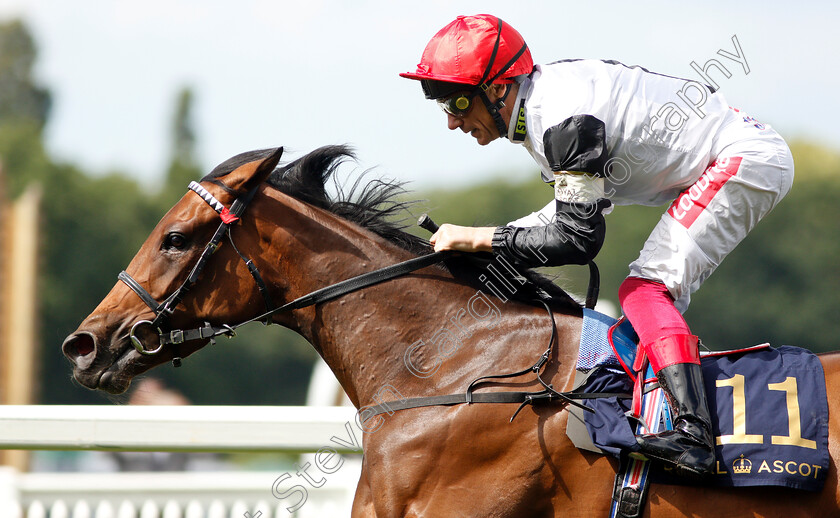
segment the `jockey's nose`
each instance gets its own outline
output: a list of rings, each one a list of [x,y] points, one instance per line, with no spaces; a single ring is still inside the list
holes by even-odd
[[[450,130],[454,130],[460,128],[463,124],[463,119],[448,113],[446,113],[447,117],[447,125]]]

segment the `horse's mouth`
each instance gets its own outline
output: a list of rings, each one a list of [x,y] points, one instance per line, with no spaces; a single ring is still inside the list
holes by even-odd
[[[137,366],[137,361],[142,357],[130,343],[110,366],[102,371],[99,375],[96,386],[90,388],[102,390],[114,394],[119,394],[124,392],[128,389],[134,374],[129,374],[131,367]]]
[[[80,333],[66,341],[63,348],[66,356],[74,363],[74,377],[79,383],[87,388],[95,390],[101,390],[114,394],[124,393],[129,386],[132,378],[137,373],[141,356],[131,344],[127,337],[120,340],[117,349],[116,357],[97,351],[98,346],[94,337],[88,333]]]

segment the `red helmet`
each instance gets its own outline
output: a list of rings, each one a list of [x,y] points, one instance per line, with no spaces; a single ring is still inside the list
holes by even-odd
[[[415,72],[403,73],[399,76],[422,81],[427,98],[438,98],[452,93],[453,84],[446,88],[438,82],[477,86],[495,83],[511,83],[511,77],[532,73],[533,61],[525,41],[518,31],[495,16],[481,14],[473,16],[460,16],[440,30],[428,43]]]

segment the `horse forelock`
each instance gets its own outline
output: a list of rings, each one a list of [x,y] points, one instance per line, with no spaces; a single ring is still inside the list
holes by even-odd
[[[267,180],[268,185],[296,199],[328,211],[344,219],[360,225],[399,247],[418,255],[424,255],[433,252],[430,242],[405,231],[415,222],[410,216],[410,208],[418,201],[405,201],[402,197],[406,192],[405,183],[390,179],[374,178],[365,182],[366,174],[360,175],[347,190],[334,177],[340,165],[357,159],[351,147],[344,145],[332,145],[319,148],[293,161],[277,167]],[[546,277],[533,270],[520,270],[532,287],[537,287],[548,293],[560,307],[578,311],[581,306],[563,290]],[[224,186],[219,179],[242,165],[267,158],[276,149],[262,149],[239,154],[227,160],[215,168],[203,179]],[[480,261],[473,261],[469,255],[452,257],[447,267],[456,277],[477,278],[486,264]],[[336,194],[333,198],[328,192],[327,184],[332,179]]]

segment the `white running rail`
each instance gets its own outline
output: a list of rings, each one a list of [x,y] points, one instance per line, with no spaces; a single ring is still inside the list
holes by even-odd
[[[300,503],[297,497],[279,501],[271,492],[279,474],[268,472],[166,473],[49,473],[18,474],[11,468],[0,467],[0,515],[4,518],[294,518],[335,518],[349,516],[358,472],[338,472],[320,489],[308,488],[307,500],[293,513],[289,509]]]
[[[319,518],[348,516],[360,470],[359,449],[349,446],[362,443],[362,434],[355,420],[355,409],[344,407],[186,406],[10,406],[0,406],[0,448],[34,450],[171,451],[186,452],[315,452],[326,447],[344,454],[341,469],[335,469],[336,460],[330,461],[328,474],[320,473],[313,464],[307,473],[325,482],[317,489],[292,472],[64,473],[21,473],[0,466],[0,518]],[[299,463],[315,463],[310,456]],[[304,501],[302,492],[294,487],[304,488],[307,494]]]
[[[361,442],[361,433],[356,421],[355,409],[346,407],[274,406],[193,406],[5,405],[0,407],[0,449],[47,450],[157,451],[252,452],[314,452],[327,445],[341,451],[341,447],[329,441],[331,436],[348,437],[347,425],[351,427]]]

